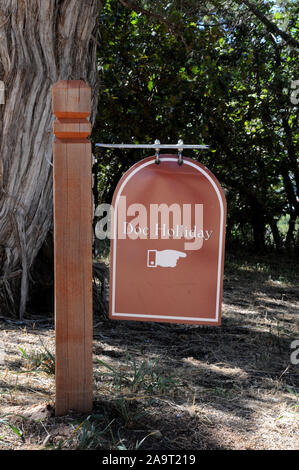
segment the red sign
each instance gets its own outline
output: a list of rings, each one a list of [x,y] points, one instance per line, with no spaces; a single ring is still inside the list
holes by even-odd
[[[201,164],[189,158],[184,158],[182,166],[178,164],[178,157],[174,155],[162,155],[159,164],[155,164],[155,157],[150,157],[139,162],[123,175],[115,191],[113,202],[111,238],[110,311],[108,316],[112,319],[215,325],[219,325],[221,320],[221,308],[225,236],[226,204],[224,193],[219,183],[213,174]]]

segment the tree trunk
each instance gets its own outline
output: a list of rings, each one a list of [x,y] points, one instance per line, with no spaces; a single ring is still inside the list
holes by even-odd
[[[251,216],[251,222],[253,230],[254,246],[257,253],[264,252],[265,248],[265,240],[266,224],[265,215],[263,209],[261,205],[255,197],[251,197],[251,209],[252,213]]]
[[[25,311],[28,289],[28,275],[30,268],[52,225],[52,167],[49,163],[52,158],[52,144],[53,140],[52,127],[51,91],[52,85],[61,79],[82,79],[91,86],[93,94],[93,122],[97,103],[97,84],[98,76],[96,56],[96,39],[97,20],[101,5],[101,0],[7,0],[0,5],[0,79],[5,83],[5,104],[0,106],[0,301],[2,311],[18,313],[21,318]]]
[[[296,225],[297,215],[295,211],[290,212],[290,216],[288,232],[287,233],[285,243],[287,250],[291,252],[292,248],[296,248],[295,235],[295,231]]]
[[[280,252],[282,248],[282,241],[281,236],[278,229],[277,222],[271,215],[267,214],[267,218],[269,222],[270,227],[272,232],[273,237],[275,246],[277,251]]]

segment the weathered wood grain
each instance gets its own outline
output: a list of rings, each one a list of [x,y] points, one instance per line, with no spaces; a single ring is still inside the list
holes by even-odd
[[[25,312],[28,289],[28,279],[29,271],[52,225],[52,168],[48,162],[52,160],[52,150],[53,136],[52,130],[53,116],[51,108],[51,88],[59,80],[81,79],[89,83],[92,89],[92,108],[91,123],[94,119],[97,105],[98,73],[96,55],[96,44],[94,39],[97,29],[98,14],[102,4],[101,0],[56,0],[6,0],[0,2],[0,79],[5,83],[5,103],[0,106],[0,252],[0,275],[7,280],[0,285],[0,311],[17,315],[21,318]],[[20,271],[19,277],[10,277],[15,271]],[[80,94],[91,92],[82,88]],[[11,219],[10,214],[16,214],[16,220]]]
[[[92,191],[92,166],[91,143],[83,137],[90,134],[91,128],[87,121],[78,124],[78,120],[83,121],[82,115],[89,115],[91,108],[91,90],[82,82],[70,82],[65,87],[65,82],[60,82],[53,87],[53,114],[59,113],[59,121],[54,122],[53,130],[57,137],[53,146],[54,154],[54,227],[55,273],[55,318],[56,340],[56,401],[55,412],[57,416],[67,414],[71,410],[84,413],[92,410]],[[63,112],[60,98],[65,108],[65,115]],[[62,127],[64,139],[57,138],[61,136]],[[69,118],[69,112],[73,115],[73,119]],[[85,92],[80,94],[82,88]]]

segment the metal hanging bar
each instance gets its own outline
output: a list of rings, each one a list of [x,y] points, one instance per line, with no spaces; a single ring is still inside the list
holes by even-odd
[[[208,149],[209,147],[208,145],[204,145],[182,144],[156,144],[158,143],[152,144],[112,144],[96,143],[95,145],[96,147],[107,148],[114,148],[127,149],[131,148],[154,149],[178,149],[176,150],[185,149]]]

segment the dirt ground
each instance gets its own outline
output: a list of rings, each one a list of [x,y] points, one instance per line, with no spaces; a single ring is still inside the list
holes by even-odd
[[[117,449],[174,450],[229,449],[299,449],[299,366],[290,362],[292,340],[299,340],[298,313],[298,269],[293,258],[279,257],[236,257],[226,255],[222,323],[221,327],[212,327],[119,321],[112,322],[101,316],[94,317],[94,410],[90,416],[70,415],[55,419],[53,412],[55,393],[53,369],[54,335],[53,314],[47,316],[27,316],[24,322],[4,318],[0,318],[2,348],[4,356],[0,370],[0,449]]]

